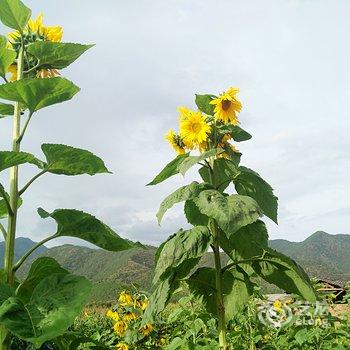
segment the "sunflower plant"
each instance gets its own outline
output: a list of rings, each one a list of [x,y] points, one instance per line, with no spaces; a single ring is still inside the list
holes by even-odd
[[[44,108],[69,100],[79,91],[78,87],[67,79],[61,76],[61,70],[67,67],[92,46],[73,43],[62,43],[63,29],[58,26],[48,26],[44,24],[43,14],[31,20],[31,10],[18,0],[0,0],[0,19],[3,24],[13,30],[7,37],[0,35],[0,76],[4,82],[0,87],[0,118],[11,117],[13,125],[12,136],[12,150],[0,151],[0,172],[9,170],[10,178],[8,183],[0,184],[0,230],[4,237],[5,243],[4,269],[0,269],[0,350],[10,350],[13,336],[31,343],[38,349],[47,340],[62,342],[62,336],[80,312],[90,292],[91,284],[87,279],[73,275],[63,268],[52,258],[42,257],[33,262],[26,279],[21,282],[16,278],[16,272],[33,252],[44,243],[55,238],[66,236],[79,238],[111,251],[130,249],[134,244],[121,238],[109,227],[90,214],[72,209],[57,209],[50,213],[41,208],[37,210],[42,219],[51,218],[57,223],[57,231],[33,247],[16,262],[14,252],[19,210],[23,202],[22,197],[34,181],[46,174],[73,176],[86,174],[91,175],[109,172],[102,160],[89,151],[61,144],[44,143],[41,147],[45,161],[32,154],[21,150],[22,139],[27,136],[32,118],[42,114]],[[38,170],[35,176],[23,181],[19,178],[21,165],[33,166]]]
[[[239,89],[232,87],[217,96],[210,94],[196,95],[195,102],[198,108],[194,110],[183,107],[179,107],[179,132],[169,131],[166,138],[178,155],[148,185],[156,185],[177,174],[185,175],[188,170],[194,166],[199,166],[200,182],[195,181],[178,189],[167,197],[161,204],[157,216],[159,224],[167,210],[177,203],[184,202],[184,212],[188,222],[193,227],[186,230],[181,229],[170,237],[157,249],[155,274],[154,278],[155,290],[150,299],[150,308],[145,312],[144,322],[147,322],[164,309],[171,296],[179,287],[181,281],[186,283],[194,295],[201,299],[208,311],[213,314],[217,321],[219,347],[223,350],[229,349],[226,338],[227,323],[244,307],[255,288],[254,277],[258,276],[290,293],[298,294],[310,301],[316,301],[315,292],[306,273],[292,260],[268,247],[268,234],[265,224],[260,218],[264,215],[277,224],[277,199],[270,185],[256,172],[251,169],[241,165],[241,154],[234,143],[250,140],[251,135],[240,127],[238,118],[242,105],[238,97]],[[207,253],[208,249],[212,249],[214,260],[214,267],[200,267],[194,270],[203,255]],[[224,254],[229,258],[227,265],[222,264]]]

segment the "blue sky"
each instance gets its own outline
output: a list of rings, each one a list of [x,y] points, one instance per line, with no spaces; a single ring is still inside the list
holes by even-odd
[[[145,0],[88,2],[80,0],[53,2],[37,0],[26,2],[36,16],[42,10],[48,25],[63,25],[65,42],[96,43],[95,47],[62,74],[83,89],[71,102],[44,110],[35,116],[23,144],[24,150],[40,155],[40,145],[45,142],[62,143],[88,149],[101,156],[114,174],[71,178],[50,175],[39,180],[25,196],[19,223],[19,234],[38,240],[53,232],[54,225],[39,218],[35,209],[40,206],[48,210],[59,208],[77,208],[95,214],[123,236],[156,245],[185,224],[180,205],[167,215],[162,226],[157,226],[155,214],[162,199],[178,187],[196,178],[195,171],[189,172],[185,179],[178,176],[156,187],[144,187],[174,155],[162,137],[168,129],[177,127],[177,105],[194,106],[194,93],[218,93],[230,86],[241,87],[240,98],[244,107],[240,117],[242,127],[253,134],[253,139],[237,146],[243,152],[242,164],[258,171],[274,188],[279,200],[279,227],[267,220],[271,237],[299,241],[317,230],[345,234],[349,233],[350,164],[349,160],[350,98],[350,50],[347,38],[350,28],[348,17],[350,6],[348,1],[297,0],[237,1]],[[0,149],[10,149],[11,124],[10,119],[0,121]],[[30,166],[22,171],[22,180],[34,173]],[[2,174],[0,180],[7,182]]]

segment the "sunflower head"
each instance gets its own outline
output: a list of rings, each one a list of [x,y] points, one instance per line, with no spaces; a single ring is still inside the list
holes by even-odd
[[[122,336],[124,335],[128,327],[127,323],[124,321],[117,321],[114,325],[114,330],[117,335]]]
[[[240,89],[236,88],[230,87],[227,91],[223,92],[220,96],[210,102],[210,104],[214,105],[214,116],[217,121],[220,121],[226,124],[230,123],[235,125],[239,124],[237,114],[241,111],[242,107],[241,103],[236,96]]]
[[[106,314],[106,316],[114,321],[119,321],[120,318],[118,313],[117,311],[109,310],[108,310]]]
[[[186,109],[185,113],[180,111],[180,135],[184,143],[187,148],[192,149],[206,142],[208,138],[208,134],[210,133],[211,129],[210,125],[206,121],[206,119],[203,114],[199,111],[194,111]]]
[[[132,296],[124,291],[120,293],[118,300],[121,306],[133,306],[134,304],[134,300]]]
[[[116,346],[116,350],[129,350],[129,346],[125,343],[120,342],[120,344],[119,342]]]
[[[129,322],[134,321],[137,319],[137,315],[133,312],[129,311],[127,312],[123,315],[123,319],[125,322]]]
[[[166,133],[165,138],[176,152],[176,153],[180,155],[185,153],[185,146],[180,136],[176,134],[173,130],[169,130],[167,134]]]
[[[154,326],[152,324],[148,323],[147,324],[143,326],[140,330],[140,331],[144,336],[148,336],[154,329]]]
[[[59,26],[44,26],[43,21],[43,14],[39,14],[36,19],[30,19],[27,25],[23,31],[23,39],[19,31],[15,31],[8,34],[8,42],[7,47],[13,49],[18,53],[22,44],[22,39],[25,46],[27,46],[35,42],[42,41],[59,42],[62,40],[63,32],[63,28]],[[32,72],[32,76],[42,77],[53,77],[59,74],[57,70],[48,68],[38,70]],[[32,56],[28,55],[24,63],[24,71],[29,70],[36,66],[38,62],[36,58]],[[10,66],[8,72],[12,74],[11,81],[16,80]],[[17,69],[16,63],[12,65]]]

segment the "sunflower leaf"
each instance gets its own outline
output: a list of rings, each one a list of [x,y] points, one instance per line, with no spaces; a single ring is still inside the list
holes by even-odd
[[[0,101],[0,119],[5,117],[8,116],[13,115],[14,111],[14,106],[9,104],[1,103]]]
[[[44,219],[50,217],[56,221],[57,225],[57,231],[54,236],[55,238],[64,236],[82,239],[108,251],[120,251],[130,249],[140,245],[129,241],[122,238],[109,227],[93,216],[84,212],[72,209],[58,209],[51,213],[46,212],[43,208],[38,208],[38,214]]]
[[[76,148],[69,146],[58,144],[43,144],[41,147],[47,159],[47,166],[45,167],[50,173],[68,175],[80,175],[84,174],[93,175],[100,173],[109,173],[102,159],[96,156],[92,153],[86,150]]]
[[[189,153],[185,153],[187,154],[183,154],[179,155],[164,167],[162,171],[149,183],[148,182],[147,186],[154,185],[158,184],[164,181],[170,177],[175,175],[179,173],[179,167],[186,158],[189,157]]]
[[[215,107],[211,104],[210,103],[212,100],[216,98],[216,96],[207,94],[202,95],[198,94],[196,94],[195,102],[199,110],[203,112],[208,115],[214,115],[214,109]]]
[[[199,194],[203,190],[212,187],[208,184],[200,184],[195,181],[190,184],[182,187],[178,189],[174,192],[165,198],[161,204],[157,214],[158,223],[160,223],[166,211],[170,208],[177,203],[193,198]]]
[[[26,106],[30,111],[32,113],[48,106],[70,100],[80,89],[67,79],[59,77],[54,78],[32,79],[28,78],[10,83],[4,84],[0,86],[0,98],[7,100],[20,102]]]
[[[5,47],[7,46],[1,46],[0,44],[0,75],[1,77],[5,77],[6,74],[10,65],[13,63],[16,57],[16,52],[7,48]]]
[[[85,45],[73,43],[63,43],[44,41],[40,41],[29,45],[27,51],[38,59],[41,67],[47,67],[55,69],[62,69],[67,67],[82,55],[82,54],[95,45]]]
[[[218,153],[223,150],[220,148],[216,149],[212,149],[201,154],[202,155],[196,156],[190,156],[178,165],[179,172],[183,175],[193,166],[206,159],[216,155]]]
[[[13,29],[15,29],[21,32],[27,24],[31,16],[31,10],[27,7],[19,0],[0,0],[0,19],[3,24]]]

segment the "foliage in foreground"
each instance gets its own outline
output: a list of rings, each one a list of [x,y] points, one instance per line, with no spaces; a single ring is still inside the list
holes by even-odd
[[[3,24],[13,30],[7,37],[0,36],[0,77],[6,82],[0,86],[0,98],[8,103],[0,101],[0,119],[11,116],[13,124],[12,139],[12,150],[0,151],[0,172],[10,170],[9,191],[0,182],[0,230],[4,237],[5,245],[4,270],[0,270],[0,350],[8,350],[18,338],[38,348],[49,339],[65,349],[67,340],[71,338],[70,334],[63,335],[82,309],[91,289],[91,283],[86,278],[74,275],[65,270],[52,258],[42,257],[33,262],[27,277],[21,284],[16,277],[16,272],[33,251],[49,240],[65,236],[80,238],[107,250],[118,251],[131,248],[133,244],[121,238],[109,227],[90,214],[73,209],[57,209],[50,213],[39,207],[38,214],[42,219],[51,218],[57,223],[57,231],[30,249],[16,263],[14,255],[16,232],[19,209],[23,202],[22,197],[34,181],[45,174],[51,174],[71,176],[87,174],[92,175],[109,172],[102,160],[89,151],[61,144],[43,143],[41,147],[45,161],[29,153],[21,151],[21,142],[28,132],[31,120],[45,108],[72,99],[80,90],[74,83],[60,76],[59,71],[70,65],[92,46],[72,43],[62,43],[63,28],[56,26],[46,26],[43,22],[43,16],[39,15],[35,20],[31,19],[31,10],[19,0],[0,0],[0,19]],[[20,188],[19,179],[19,168],[23,165],[30,165],[38,169],[38,173]]]
[[[122,333],[114,327],[116,322],[111,312],[106,309],[88,308],[76,321],[72,330],[81,336],[92,339],[96,343],[88,343],[80,345],[79,349],[132,350],[160,349],[171,350],[218,350],[217,322],[198,299],[189,295],[181,298],[176,302],[171,302],[152,325],[152,331],[145,336],[140,333],[140,318],[133,319],[129,317],[127,321],[127,330]],[[234,350],[332,350],[344,350],[350,348],[350,315],[346,314],[338,317],[332,316],[328,311],[322,315],[322,323],[314,311],[303,319],[303,324],[297,324],[298,313],[296,313],[292,322],[281,327],[275,327],[262,323],[258,316],[261,300],[258,295],[254,295],[247,303],[243,310],[236,315],[228,324],[227,337],[228,345]],[[118,300],[112,310],[119,313],[116,319],[123,320],[128,307],[122,306]],[[282,309],[278,299],[273,306],[273,310],[277,313]],[[141,296],[138,292],[135,296]],[[23,347],[17,350],[27,349]]]

